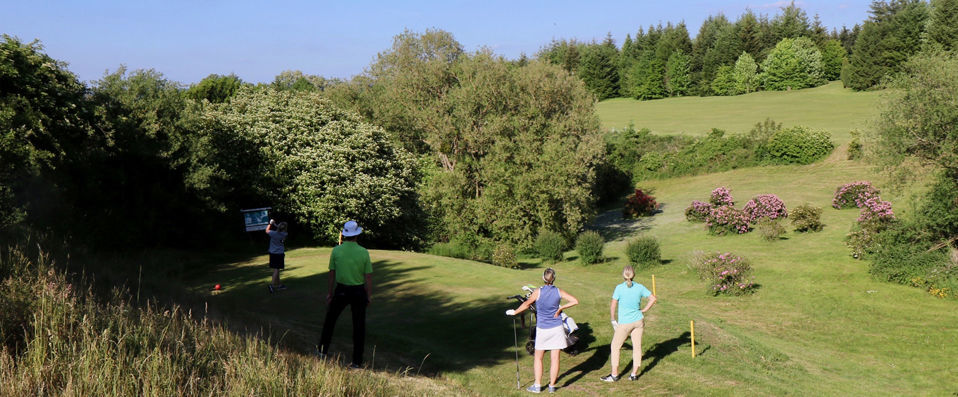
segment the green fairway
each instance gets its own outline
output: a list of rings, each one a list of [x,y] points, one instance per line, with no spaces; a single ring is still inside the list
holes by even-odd
[[[856,92],[843,88],[841,82],[833,82],[820,87],[786,92],[761,92],[729,97],[685,97],[646,101],[624,98],[610,99],[598,103],[597,111],[602,121],[602,128],[623,128],[634,122],[636,129],[647,128],[658,134],[680,134],[704,137],[712,128],[720,128],[732,133],[748,132],[757,122],[770,118],[786,126],[801,125],[828,130],[839,146],[849,140],[849,130],[866,129],[868,120],[876,116],[880,92]]]
[[[563,354],[559,385],[569,395],[649,394],[664,395],[915,395],[948,395],[957,392],[958,376],[954,368],[958,347],[954,342],[958,314],[954,301],[937,299],[922,290],[871,280],[865,263],[852,259],[842,241],[857,216],[857,211],[830,209],[831,194],[840,183],[871,178],[871,169],[859,162],[843,161],[838,153],[824,162],[806,166],[750,168],[709,175],[649,182],[664,212],[637,223],[611,220],[598,229],[612,237],[606,246],[607,262],[590,266],[578,265],[571,250],[557,266],[557,285],[579,298],[580,305],[566,311],[580,323],[588,349],[575,357]],[[502,312],[517,305],[504,297],[519,293],[521,285],[540,282],[542,267],[535,261],[520,271],[473,262],[407,252],[371,251],[375,272],[374,300],[369,309],[367,362],[376,369],[394,372],[404,367],[462,388],[463,394],[498,395],[516,393],[512,321]],[[269,296],[265,287],[269,277],[265,256],[238,263],[223,264],[217,271],[187,281],[195,292],[207,294],[211,284],[222,283],[226,290],[209,297],[210,310],[263,325],[268,333],[307,353],[312,348],[321,330],[329,248],[307,248],[290,251],[284,276],[289,289]],[[638,272],[637,281],[649,286],[651,274],[656,274],[659,303],[648,315],[643,347],[642,375],[638,382],[600,383],[599,377],[609,372],[609,300],[624,262],[624,243],[636,233],[649,233],[660,240],[666,265]],[[739,208],[756,193],[775,193],[791,208],[806,202],[824,208],[825,231],[809,234],[787,233],[782,241],[765,242],[755,233],[739,236],[710,237],[700,225],[684,221],[684,208],[694,199],[706,200],[713,187],[729,186]],[[754,296],[732,298],[707,296],[705,284],[686,268],[687,257],[694,250],[735,252],[752,260],[759,289]],[[342,314],[334,338],[334,352],[349,353],[349,313]],[[532,358],[520,352],[522,388],[532,383]],[[698,358],[691,358],[688,321],[694,320]],[[627,375],[632,354],[626,349],[619,371]],[[901,204],[901,195],[884,188],[883,197]]]

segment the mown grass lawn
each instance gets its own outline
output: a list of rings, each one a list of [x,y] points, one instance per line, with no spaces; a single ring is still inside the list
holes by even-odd
[[[664,211],[650,218],[635,222],[612,220],[596,227],[609,236],[605,263],[583,267],[569,251],[564,262],[552,265],[558,272],[557,285],[579,298],[580,305],[567,311],[580,324],[589,348],[575,357],[563,354],[559,382],[560,392],[570,395],[650,394],[661,395],[949,395],[958,392],[957,345],[958,302],[936,298],[921,290],[874,280],[867,274],[867,264],[851,258],[842,240],[857,217],[857,210],[832,210],[829,202],[838,184],[870,178],[883,188],[883,197],[901,209],[906,195],[884,187],[865,163],[846,161],[838,151],[826,161],[812,165],[742,169],[716,174],[648,182]],[[520,292],[521,285],[539,282],[543,264],[528,259],[523,270],[499,268],[487,264],[408,252],[374,251],[375,297],[369,310],[367,363],[377,370],[426,374],[460,387],[463,394],[490,395],[525,394],[517,391],[512,320],[502,313],[515,305],[504,298]],[[290,289],[270,296],[264,288],[269,277],[265,256],[220,266],[218,271],[185,281],[198,293],[207,293],[212,284],[223,283],[225,290],[209,297],[209,308],[245,324],[263,324],[266,333],[307,354],[314,346],[322,325],[329,248],[302,248],[289,252],[284,277]],[[597,378],[609,372],[609,299],[625,260],[624,245],[639,232],[658,237],[666,264],[639,272],[636,280],[649,286],[652,273],[656,275],[659,303],[648,315],[643,346],[642,376],[638,382],[603,383]],[[806,202],[823,208],[824,232],[805,234],[788,232],[781,241],[765,242],[756,234],[710,237],[701,226],[684,220],[684,209],[693,199],[706,200],[713,187],[729,186],[739,208],[756,193],[775,193],[791,208]],[[686,268],[688,255],[695,250],[733,252],[751,258],[759,290],[752,296],[733,298],[708,296],[705,284]],[[349,353],[349,313],[344,313],[336,329],[334,352]],[[532,382],[532,358],[524,353],[520,353],[520,376],[523,389]],[[694,320],[698,357],[691,358],[688,321]],[[629,371],[631,352],[625,351],[619,371]]]
[[[610,99],[598,103],[597,110],[604,129],[623,128],[634,122],[636,129],[647,128],[658,134],[679,134],[704,137],[713,128],[719,128],[731,133],[746,133],[757,123],[769,118],[786,126],[801,125],[828,130],[838,145],[848,142],[850,138],[849,131],[866,129],[870,120],[877,116],[881,91],[857,92],[843,88],[841,82],[836,81],[820,87],[786,92],[761,92],[729,97],[685,97],[646,101],[623,98]]]

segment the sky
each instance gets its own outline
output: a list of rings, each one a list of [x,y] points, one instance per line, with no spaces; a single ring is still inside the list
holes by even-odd
[[[524,53],[531,56],[553,39],[602,40],[609,32],[620,46],[626,35],[653,24],[685,21],[693,40],[704,18],[722,13],[734,21],[747,9],[773,17],[787,1],[643,0],[621,1],[527,1],[517,0],[375,1],[117,0],[0,0],[0,32],[28,42],[38,39],[49,56],[68,64],[68,69],[84,81],[95,81],[124,64],[128,69],[155,69],[171,80],[190,85],[211,74],[235,74],[247,82],[269,82],[282,71],[291,70],[333,78],[349,78],[363,72],[379,53],[391,48],[393,37],[407,29],[417,32],[438,28],[452,33],[468,52],[484,47],[513,60]],[[866,19],[870,0],[801,0],[794,3],[806,11],[810,19],[817,14],[828,29],[854,26]]]

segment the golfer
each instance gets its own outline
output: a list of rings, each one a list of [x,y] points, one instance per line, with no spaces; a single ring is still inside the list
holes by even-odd
[[[542,277],[545,285],[535,290],[526,301],[521,304],[516,310],[507,310],[506,315],[515,315],[524,311],[532,304],[536,303],[536,313],[537,319],[536,330],[534,364],[534,372],[535,382],[526,390],[535,393],[541,392],[541,382],[543,366],[543,357],[546,350],[550,350],[550,380],[548,388],[550,393],[555,392],[556,388],[555,384],[558,376],[560,351],[569,346],[560,315],[563,310],[578,304],[578,299],[553,285],[556,277],[555,271],[551,268],[546,268]],[[560,299],[565,299],[568,303],[560,306]]]
[[[285,266],[285,249],[284,245],[287,234],[287,222],[281,222],[277,223],[271,218],[270,222],[265,231],[270,240],[269,245],[269,267],[273,269],[272,280],[268,287],[269,292],[272,293],[276,290],[285,290],[286,286],[280,283],[279,273]]]
[[[644,325],[643,313],[649,310],[656,301],[656,298],[644,285],[632,282],[635,274],[632,266],[628,265],[623,268],[622,275],[625,281],[614,289],[610,307],[611,322],[614,329],[614,334],[611,346],[611,373],[599,379],[608,382],[614,382],[618,380],[618,370],[620,354],[620,350],[627,338],[631,336],[633,347],[633,366],[629,379],[633,381],[638,379],[638,372],[641,362],[642,354],[641,341]],[[642,298],[648,298],[646,306],[640,310],[640,303]]]
[[[332,250],[329,263],[328,293],[326,300],[328,308],[325,318],[320,341],[319,353],[322,358],[329,354],[329,347],[337,319],[346,306],[351,306],[353,331],[353,356],[350,368],[360,368],[363,362],[366,308],[371,301],[372,287],[372,266],[368,251],[356,242],[363,229],[354,221],[347,221],[342,230],[343,242]]]

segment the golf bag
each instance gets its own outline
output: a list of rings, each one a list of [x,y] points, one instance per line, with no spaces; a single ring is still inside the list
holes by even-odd
[[[577,344],[580,339],[574,333],[578,328],[574,320],[569,316],[564,313],[560,313],[562,323],[562,327],[567,339],[568,345],[563,351],[568,354],[574,356],[579,353],[579,348]],[[535,349],[536,327],[530,323],[529,325],[530,331],[529,338],[525,346],[527,351],[530,355],[535,353]],[[534,291],[536,287],[527,285],[521,288],[525,291],[525,295],[514,295],[506,298],[511,300],[514,299],[521,304],[527,300]],[[529,310],[532,314],[531,318],[535,320],[536,308],[534,304],[529,306]]]

